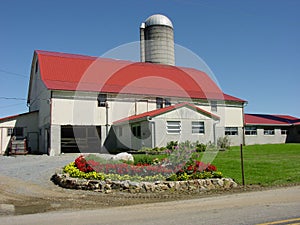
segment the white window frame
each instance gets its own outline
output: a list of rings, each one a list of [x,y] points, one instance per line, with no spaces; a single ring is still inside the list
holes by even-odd
[[[252,127],[254,126],[250,127],[247,127],[246,125],[245,130],[245,135],[250,136],[252,136],[257,135],[257,127]]]
[[[211,103],[211,112],[217,112],[218,108],[217,110],[218,106],[217,101],[213,101],[209,102]]]
[[[225,135],[233,136],[237,136],[238,134],[238,127],[225,127],[225,133],[224,131]]]
[[[204,134],[205,132],[205,125],[203,121],[193,121],[191,122],[192,134]]]
[[[274,129],[270,128],[264,128],[264,135],[268,136],[273,135],[275,135],[275,129],[273,128]]]
[[[181,132],[181,121],[167,121],[166,124],[166,129],[168,134],[180,134]]]
[[[281,129],[281,135],[288,135],[288,130],[286,129]]]

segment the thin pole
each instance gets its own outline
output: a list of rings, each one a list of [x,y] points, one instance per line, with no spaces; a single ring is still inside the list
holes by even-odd
[[[243,154],[243,146],[244,145],[240,144],[240,149],[241,163],[242,178],[242,185],[245,186],[245,180],[244,173],[244,169]]]

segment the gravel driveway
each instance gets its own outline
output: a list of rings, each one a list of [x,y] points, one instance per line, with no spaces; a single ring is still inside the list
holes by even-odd
[[[123,192],[108,194],[90,191],[77,190],[69,189],[65,189],[55,185],[50,179],[56,170],[75,160],[79,154],[65,154],[60,156],[34,155],[18,156],[14,157],[0,156],[0,215],[13,215],[39,213],[49,211],[66,210],[93,209],[147,203],[188,199],[199,198],[209,195],[219,195],[224,193],[223,191],[193,194],[189,193],[148,193],[132,194]],[[250,188],[241,187],[224,192],[228,193],[234,193],[249,190],[260,190],[260,187]],[[109,158],[112,156],[103,154],[101,156],[105,158]]]
[[[61,168],[70,162],[74,161],[78,154],[66,154],[59,156],[37,155],[32,155],[8,156],[10,157],[4,156],[0,156],[0,174],[6,176],[23,180],[23,181],[35,183],[41,185],[47,185],[52,184],[48,178],[52,176],[56,169]]]
[[[170,195],[165,193],[157,194],[141,194],[119,193],[107,194],[90,191],[67,189],[62,188],[54,184],[50,179],[56,170],[75,160],[81,154],[65,154],[58,156],[36,155],[15,156],[11,157],[4,156],[0,156],[0,215],[14,215],[38,213],[50,211],[65,210],[73,210],[103,208],[128,205],[133,205],[145,203],[150,203],[190,198],[193,196],[178,193]],[[112,155],[104,154],[100,155],[105,158],[110,158]]]

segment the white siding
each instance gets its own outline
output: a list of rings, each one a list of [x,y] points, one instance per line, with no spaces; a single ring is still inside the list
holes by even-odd
[[[225,110],[225,116],[224,114],[225,122],[225,127],[243,127],[243,112],[242,108],[230,107],[226,107]]]
[[[206,143],[214,140],[213,124],[214,122],[212,119],[204,115],[186,107],[183,107],[178,109],[158,116],[154,118],[155,124],[156,134],[155,132],[156,144],[158,146],[166,146],[167,143],[171,141],[176,141],[183,142],[188,140],[194,142],[199,141],[203,143]],[[181,134],[167,134],[166,127],[167,121],[181,121]],[[192,121],[203,121],[205,128],[205,134],[192,134]]]
[[[96,100],[85,100],[63,99],[58,99],[52,98],[52,113],[51,117],[52,119],[51,123],[57,125],[106,125],[106,107],[98,107]]]
[[[264,129],[262,128],[258,128],[257,131],[257,135],[245,135],[245,141],[246,145],[261,144],[271,144],[286,143],[287,135],[282,135],[281,132],[281,128],[276,128],[274,129],[275,133],[274,135],[264,135]],[[286,128],[285,128],[283,129],[288,129]],[[270,128],[272,128],[271,126]]]
[[[10,119],[0,122],[0,154],[4,154],[8,146],[11,136],[8,136],[7,131],[8,128],[21,127],[23,127],[23,136],[28,138],[29,135],[33,138],[33,134],[32,137],[31,134],[35,133],[34,137],[37,137],[38,137],[38,112],[33,112],[35,113],[26,114],[14,117]],[[38,151],[37,140],[36,138],[35,139],[30,142],[29,141],[29,146],[32,150],[33,151]]]

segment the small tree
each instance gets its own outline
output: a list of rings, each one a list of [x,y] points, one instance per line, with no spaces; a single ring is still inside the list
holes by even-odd
[[[227,135],[224,137],[219,137],[217,141],[217,145],[219,149],[224,151],[225,150],[226,150],[230,148],[230,140],[228,136]]]

